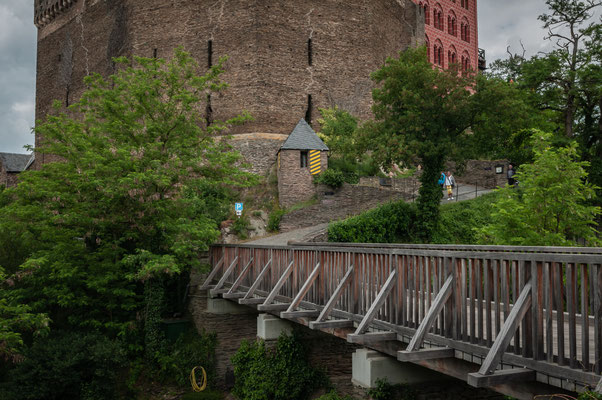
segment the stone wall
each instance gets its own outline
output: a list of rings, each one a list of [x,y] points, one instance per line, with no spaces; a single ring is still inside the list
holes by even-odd
[[[393,56],[409,46],[424,43],[424,26],[417,6],[409,0],[360,0],[352,2],[337,0],[280,1],[276,0],[181,0],[175,3],[171,0],[60,0],[35,0],[38,31],[36,118],[43,120],[55,99],[70,104],[80,97],[84,87],[81,79],[94,71],[106,75],[114,71],[112,57],[126,55],[169,57],[176,46],[183,46],[198,62],[202,73],[207,70],[210,54],[214,65],[221,56],[229,55],[223,79],[230,85],[227,91],[210,99],[214,119],[224,120],[248,110],[255,120],[232,129],[233,134],[266,134],[288,135],[302,116],[311,115],[310,122],[317,129],[318,109],[337,105],[364,119],[370,117],[372,83],[369,74],[380,67],[387,56]],[[250,145],[247,161],[262,168],[275,157],[269,145],[265,152],[270,158],[266,163],[257,160],[261,155],[255,150],[266,144]],[[35,163],[49,162],[50,157],[39,155]],[[44,139],[37,136],[36,146]],[[312,104],[308,113],[309,95]],[[198,113],[205,114],[205,106]]]
[[[318,197],[318,203],[287,214],[282,219],[280,225],[280,231],[284,232],[298,228],[307,227],[342,219],[355,215],[389,201],[402,200],[409,200],[412,196],[411,192],[397,191],[373,187],[344,184],[340,189],[334,190],[324,185],[319,185],[314,189]]]
[[[453,172],[457,182],[466,184],[477,185],[482,188],[491,189],[495,189],[496,187],[503,186],[507,183],[506,175],[508,164],[508,160],[468,160],[461,174]],[[454,163],[450,163],[448,166],[453,171],[457,170]],[[502,173],[496,173],[496,167],[502,167]]]
[[[312,199],[316,194],[316,189],[313,181],[314,177],[310,174],[309,165],[301,169],[300,164],[301,150],[281,150],[279,156],[278,179],[278,184],[279,202],[282,207],[289,207],[295,204]],[[328,168],[328,156],[326,151],[321,151],[321,165],[323,171]]]
[[[0,186],[9,187],[13,187],[17,185],[18,181],[19,173],[17,172],[7,172],[5,168],[3,166],[1,160],[0,162]]]

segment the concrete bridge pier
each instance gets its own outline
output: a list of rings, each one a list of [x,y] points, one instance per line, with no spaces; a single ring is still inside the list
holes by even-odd
[[[352,356],[352,382],[356,385],[365,388],[375,388],[377,380],[385,380],[391,384],[402,384],[413,385],[434,382],[440,383],[443,380],[448,380],[445,376],[414,364],[400,362],[391,357],[379,352],[365,348],[362,348],[355,351]]]
[[[293,329],[292,323],[286,320],[281,319],[273,315],[269,314],[259,314],[257,318],[257,337],[266,341],[277,340],[279,336],[283,333],[291,334]]]

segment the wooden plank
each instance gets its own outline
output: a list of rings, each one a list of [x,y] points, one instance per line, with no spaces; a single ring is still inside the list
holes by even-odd
[[[509,369],[496,371],[494,374],[484,375],[480,373],[468,373],[467,383],[472,386],[477,388],[488,387],[522,381],[530,381],[535,380],[535,371],[523,368],[518,368],[514,369]]]
[[[602,380],[601,378],[595,389],[595,392],[599,394],[602,394]]]
[[[353,320],[340,319],[342,320],[330,320],[321,322],[315,321],[311,321],[309,324],[310,329],[328,329],[349,328],[353,328],[354,324]]]
[[[594,304],[594,358],[596,362],[594,365],[594,372],[599,375],[602,371],[602,348],[602,264],[595,265],[596,271],[594,276],[595,280],[592,283],[592,289],[594,289],[594,297],[595,295]],[[591,268],[594,268],[593,264]]]
[[[234,269],[238,264],[239,257],[237,255],[230,265],[226,270],[219,281],[218,282],[214,289],[211,290],[210,294],[218,293],[217,291],[222,289],[222,288],[226,281],[229,277]],[[226,290],[224,293],[227,292]]]
[[[250,270],[252,265],[254,264],[254,257],[251,257],[249,261],[228,292],[230,294],[235,292],[238,288]]]
[[[477,286],[478,316],[478,344],[485,344],[484,330],[484,326],[483,303],[484,298],[483,295],[483,270],[485,267],[485,262],[475,259],[477,272],[477,277],[476,282]]]
[[[259,297],[255,298],[243,298],[238,300],[238,303],[242,305],[257,305],[262,304],[265,302],[265,298],[263,297]]]
[[[566,290],[567,296],[568,325],[569,339],[569,365],[572,369],[577,367],[576,346],[576,287],[575,266],[571,263],[568,263],[566,268],[567,268]]]
[[[582,361],[582,367],[584,371],[590,371],[590,367],[589,334],[590,330],[589,325],[589,297],[588,297],[590,289],[589,284],[589,269],[587,265],[581,264],[580,268],[581,276],[581,284],[580,288],[581,294],[581,325]]]
[[[367,344],[380,342],[385,341],[390,341],[397,340],[397,334],[394,332],[368,332],[370,333],[358,334],[351,334],[347,335],[347,340],[349,343],[360,344]]]
[[[379,292],[375,300],[371,305],[368,311],[359,325],[355,333],[356,335],[360,335],[366,332],[370,324],[374,319],[377,312],[380,308],[390,292],[396,283],[395,279],[396,277],[397,271],[393,270],[389,276],[387,280]]]
[[[554,362],[554,354],[553,345],[554,343],[553,336],[553,273],[551,270],[551,264],[547,263],[544,266],[544,277],[545,295],[546,317],[545,327],[546,335],[546,361],[550,363]]]
[[[265,275],[266,275],[272,264],[272,257],[270,257],[270,258],[258,275],[256,279],[251,286],[248,291],[244,298],[244,299],[248,299],[252,298],[253,295],[261,283]],[[244,304],[242,303],[238,302],[241,304]]]
[[[509,316],[496,338],[479,371],[480,374],[487,375],[494,373],[515,332],[517,327],[527,312],[531,305],[531,289],[532,291],[531,281],[529,281],[522,290],[520,295]]]
[[[247,294],[243,292],[237,292],[233,293],[227,292],[229,293],[225,293],[221,296],[225,299],[233,299],[231,300],[242,299]]]
[[[563,267],[561,263],[555,263],[554,274],[554,291],[556,295],[557,335],[557,353],[558,351],[557,363],[561,366],[565,364],[564,349],[564,314],[563,289],[563,275],[562,273]]]
[[[220,268],[224,261],[224,256],[222,256],[222,257],[215,267],[214,267],[205,281],[200,287],[199,290],[207,290],[209,287],[215,276],[220,269]]]
[[[282,312],[280,313],[280,317],[285,319],[304,318],[313,318],[318,316],[320,312],[321,311],[315,310],[300,310],[296,311],[288,311]]]
[[[316,322],[323,322],[327,319],[340,297],[346,287],[351,283],[354,269],[353,263],[347,270],[347,271],[343,278],[342,278],[334,292],[324,307],[322,311],[316,320]]]
[[[267,305],[273,303],[280,290],[289,277],[293,270],[294,260],[289,263],[289,264],[285,271],[280,277],[272,289],[266,300],[264,304]]]
[[[452,294],[453,290],[454,277],[450,275],[445,282],[443,286],[439,291],[430,309],[415,333],[406,349],[408,351],[417,351],[422,345],[425,336],[428,332]]]
[[[399,351],[397,354],[398,361],[405,362],[410,362],[430,360],[436,359],[451,358],[455,357],[455,350],[451,348],[431,348],[427,349],[423,349],[416,351]]]
[[[543,329],[543,287],[542,282],[543,278],[542,273],[542,262],[531,262],[532,290],[532,297],[531,307],[532,313],[532,333],[533,353],[533,357],[535,360],[539,360],[543,359],[543,346],[544,342]]]
[[[485,260],[483,261],[485,272],[485,276],[484,280],[485,286],[485,299],[486,305],[485,310],[486,328],[487,336],[485,344],[490,347],[493,341],[492,327],[491,306],[491,284],[492,280],[491,275],[491,268],[492,260]]]
[[[278,311],[278,312],[287,310],[290,305],[290,303],[271,303],[267,304],[263,303],[258,305],[257,308],[260,311]]]
[[[287,312],[291,312],[295,310],[298,306],[314,283],[316,279],[319,274],[321,264],[318,262],[312,271],[310,275],[298,293],[293,300]]]

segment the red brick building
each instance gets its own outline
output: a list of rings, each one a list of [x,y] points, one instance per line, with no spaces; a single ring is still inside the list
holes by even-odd
[[[461,65],[464,70],[470,69],[476,71],[483,68],[484,57],[481,53],[481,64],[479,62],[477,7],[477,0],[412,0],[420,7],[424,14],[426,41],[429,59],[434,64],[439,65],[444,68],[448,68],[450,64],[455,63]]]

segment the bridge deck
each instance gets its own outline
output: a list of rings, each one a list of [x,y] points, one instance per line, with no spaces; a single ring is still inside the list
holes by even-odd
[[[565,388],[568,381],[574,389],[594,388],[601,383],[602,355],[602,249],[514,247],[307,244],[295,244],[291,246],[228,245],[211,248],[213,269],[204,286],[214,293],[286,318],[306,318],[310,327],[351,327],[347,340],[368,345],[393,338],[409,343],[406,350],[397,356],[402,360],[421,360],[450,352],[420,351],[426,346],[444,347],[470,357],[471,361],[480,365],[478,372],[467,376],[468,382],[477,386],[501,384],[520,379],[530,379]],[[510,366],[518,368],[515,373],[501,370]],[[533,375],[525,374],[525,368],[534,371]]]

